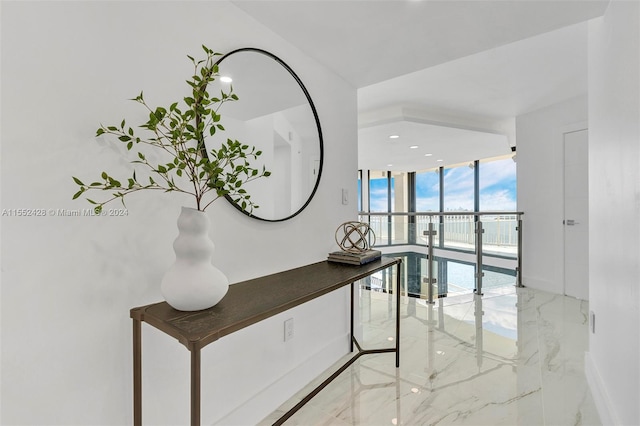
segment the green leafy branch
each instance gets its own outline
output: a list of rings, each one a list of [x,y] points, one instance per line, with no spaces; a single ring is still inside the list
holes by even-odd
[[[125,196],[143,190],[158,190],[188,194],[195,197],[197,209],[203,211],[220,197],[229,196],[242,208],[251,212],[256,206],[244,188],[245,184],[257,179],[270,176],[264,165],[260,170],[250,165],[263,153],[254,147],[229,139],[217,149],[206,151],[204,138],[225,130],[221,122],[221,116],[218,111],[224,103],[238,100],[231,86],[228,92],[221,91],[219,96],[211,96],[208,90],[209,86],[218,76],[218,67],[214,60],[219,54],[202,45],[207,58],[199,61],[188,55],[194,66],[194,74],[187,82],[191,88],[191,95],[183,98],[185,105],[179,108],[178,101],[166,108],[162,107],[152,108],[147,104],[142,93],[132,100],[141,104],[148,110],[149,120],[138,127],[145,129],[146,137],[141,137],[123,119],[119,126],[99,126],[95,136],[111,135],[126,146],[126,150],[136,152],[138,158],[130,163],[141,165],[152,174],[145,179],[139,180],[134,171],[131,177],[125,180],[117,179],[103,171],[99,180],[86,184],[75,176],[74,181],[80,188],[73,196],[74,200],[90,190],[112,191],[111,197],[103,201],[97,201],[87,198],[88,202],[94,205],[95,213],[100,213],[104,205],[118,199],[124,204]],[[161,150],[170,161],[163,163],[151,163],[139,148],[149,146]]]

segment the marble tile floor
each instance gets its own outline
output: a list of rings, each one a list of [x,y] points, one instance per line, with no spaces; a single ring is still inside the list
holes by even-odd
[[[509,287],[486,290],[482,298],[471,294],[439,299],[433,306],[420,299],[403,298],[401,309],[401,352],[400,369],[394,367],[395,354],[364,355],[289,419],[284,425],[597,425],[601,424],[586,382],[584,371],[584,354],[588,347],[588,302],[525,288]],[[364,348],[394,346],[394,307],[386,294],[361,290],[360,325],[355,333]],[[336,369],[327,371],[259,424],[270,425]],[[335,365],[340,366],[351,354]]]

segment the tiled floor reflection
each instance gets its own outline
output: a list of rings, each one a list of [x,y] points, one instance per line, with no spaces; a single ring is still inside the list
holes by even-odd
[[[588,304],[574,299],[524,288],[506,287],[487,291],[482,298],[471,295],[439,299],[434,306],[415,299],[404,299],[401,308],[401,366],[397,370],[394,365],[394,354],[367,355],[361,358],[284,424],[291,425],[600,425],[599,419],[586,383],[583,362],[588,340]],[[360,314],[363,326],[359,330],[363,347],[393,346],[389,337],[394,335],[394,312],[387,295],[362,290]],[[261,425],[271,424],[300,400],[294,397],[264,420]],[[304,396],[322,380],[323,375],[297,395]]]

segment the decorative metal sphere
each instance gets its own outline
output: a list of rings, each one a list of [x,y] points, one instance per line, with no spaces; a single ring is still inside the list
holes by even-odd
[[[368,224],[362,222],[350,221],[342,224],[336,229],[335,238],[336,242],[342,251],[354,253],[360,253],[371,249],[375,244],[375,234]],[[371,243],[369,240],[371,237]]]

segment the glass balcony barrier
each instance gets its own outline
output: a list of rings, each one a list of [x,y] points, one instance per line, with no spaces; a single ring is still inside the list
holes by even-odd
[[[502,287],[512,285],[521,286],[521,244],[522,212],[375,213],[360,212],[359,218],[361,222],[368,223],[375,234],[375,247],[385,254],[403,258],[402,291],[409,297],[424,299],[430,303],[437,298],[497,291]],[[363,286],[373,291],[390,292],[395,279],[383,270],[369,279]]]

